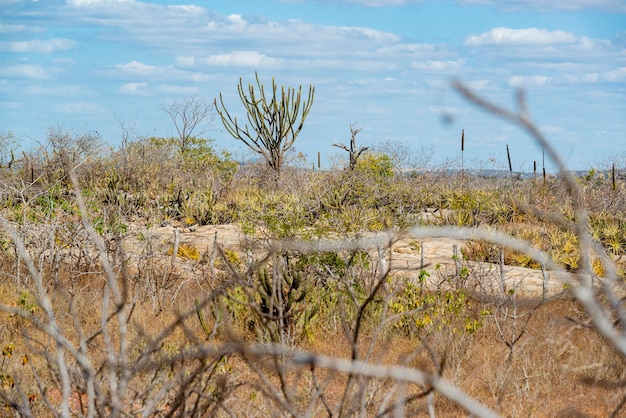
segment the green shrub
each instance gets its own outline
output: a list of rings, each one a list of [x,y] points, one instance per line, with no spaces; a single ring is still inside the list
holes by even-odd
[[[407,335],[416,335],[421,336],[446,328],[450,329],[454,332],[464,331],[474,333],[481,325],[480,319],[475,317],[469,308],[469,302],[466,295],[461,291],[455,290],[434,292],[426,292],[422,287],[408,283],[404,289],[397,296],[390,300],[389,305],[392,312],[403,315],[394,323],[394,328],[400,330]]]
[[[355,167],[355,171],[365,173],[377,177],[393,177],[393,160],[386,154],[367,151],[360,156]]]

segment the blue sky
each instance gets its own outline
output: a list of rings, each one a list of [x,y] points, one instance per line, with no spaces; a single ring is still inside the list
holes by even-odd
[[[144,0],[0,0],[0,133],[12,131],[25,147],[44,141],[49,128],[59,128],[76,134],[97,131],[109,145],[119,144],[123,125],[134,136],[172,136],[175,127],[161,109],[193,95],[211,101],[222,92],[230,112],[245,117],[236,89],[240,76],[246,84],[254,82],[254,71],[269,85],[273,76],[279,84],[317,88],[314,105],[295,146],[313,162],[319,150],[325,165],[344,152],[331,144],[350,140],[350,124],[362,128],[357,140],[366,146],[388,141],[405,144],[417,150],[433,148],[433,164],[457,165],[460,160],[460,131],[466,129],[465,165],[504,168],[508,143],[515,170],[531,171],[534,161],[541,162],[541,150],[519,130],[488,115],[461,99],[449,86],[456,77],[487,98],[512,107],[515,88],[525,87],[531,116],[573,169],[596,168],[617,155],[626,155],[626,1],[622,0],[259,0]],[[207,135],[221,147],[240,153],[245,149],[218,124]],[[451,116],[452,123],[442,123],[444,114]]]

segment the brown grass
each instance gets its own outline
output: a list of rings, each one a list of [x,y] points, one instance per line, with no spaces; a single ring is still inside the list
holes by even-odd
[[[453,332],[445,328],[424,336],[422,340],[389,331],[375,343],[372,360],[385,364],[402,364],[431,372],[437,372],[433,356],[441,361],[443,377],[477,399],[505,416],[557,417],[562,416],[608,416],[613,413],[626,393],[626,389],[617,383],[624,381],[625,360],[601,338],[592,327],[586,326],[588,317],[577,301],[566,296],[543,303],[531,317],[525,334],[516,345],[512,357],[508,360],[508,349],[501,340],[492,320],[484,318],[483,327],[473,334]],[[250,357],[234,354],[227,356],[217,369],[209,390],[214,391],[221,385],[223,400],[236,415],[262,416],[281,407],[268,400],[268,393],[281,387],[273,357]],[[71,295],[61,291],[54,292],[53,300],[68,338],[76,341],[74,319],[78,320],[84,331],[96,332],[101,325],[99,298],[102,286],[95,274],[73,284],[74,291]],[[187,307],[197,295],[191,283],[178,295],[174,310],[155,312],[149,300],[138,300],[133,310],[129,335],[135,353],[177,319],[177,311]],[[290,369],[285,376],[293,394],[291,400],[296,409],[305,407],[310,401],[315,379],[323,384],[323,400],[333,409],[338,407],[346,389],[347,375],[324,370]],[[26,354],[35,369],[46,369],[32,341],[45,342],[45,336],[35,330],[27,321],[3,314],[0,338],[3,343],[14,342],[15,348],[13,359]],[[297,348],[348,359],[353,346],[341,330],[330,332],[322,326],[313,340],[304,340]],[[206,336],[198,321],[191,317],[160,342],[162,356],[177,355],[186,347],[206,341]],[[464,416],[463,410],[449,400],[435,394],[433,403],[440,416]],[[34,386],[35,382],[27,378],[21,383],[33,396],[32,407],[38,416],[46,416],[47,407]],[[367,387],[378,404],[393,385],[391,381],[371,381]],[[405,413],[415,416],[427,416],[426,397],[419,397],[405,406]],[[0,287],[1,303],[12,304],[21,297],[6,280]],[[100,336],[92,341],[92,362],[105,364],[103,341]],[[40,380],[51,389],[44,392],[54,406],[61,396],[55,383],[49,377]],[[254,339],[253,335],[233,337],[231,327],[219,333],[211,343],[228,343],[233,338]],[[71,397],[71,409],[79,414],[84,393],[77,391]],[[133,382],[133,387],[150,384],[149,374],[139,374]],[[520,301],[519,311],[529,310],[535,306],[535,301]],[[472,302],[472,308],[478,311],[494,307],[488,303]],[[190,371],[195,369],[194,361],[185,361],[176,366]],[[407,394],[424,392],[424,388],[415,386],[407,388]],[[373,336],[370,332],[362,337],[361,346],[366,346]],[[315,415],[325,415],[321,402]],[[165,411],[173,400],[164,401],[161,408]],[[59,275],[65,280],[69,280],[67,275]],[[70,303],[73,311],[70,317]]]

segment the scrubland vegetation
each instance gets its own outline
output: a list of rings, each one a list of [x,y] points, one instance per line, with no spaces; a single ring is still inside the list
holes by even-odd
[[[626,266],[626,185],[619,164],[615,173],[599,170],[574,180],[557,176],[489,178],[423,165],[410,173],[400,172],[407,154],[345,147],[359,153],[352,167],[321,170],[294,152],[277,177],[264,162],[239,165],[232,156],[200,138],[145,138],[127,139],[116,149],[107,148],[97,136],[52,131],[41,150],[3,155],[1,172],[0,331],[0,399],[2,416],[459,416],[618,416],[626,413],[623,283]],[[467,238],[457,260],[461,268],[453,273],[441,272],[436,282],[425,270],[412,275],[388,269],[395,240],[408,237],[418,254],[422,235]],[[574,273],[558,295],[520,297],[517,288],[488,288],[481,262],[499,264],[501,255],[506,265],[565,270]],[[218,243],[206,249],[176,240],[158,242],[150,232],[157,226],[171,226],[179,236],[202,225],[236,225],[241,242],[230,249]],[[424,154],[413,159],[425,163]]]

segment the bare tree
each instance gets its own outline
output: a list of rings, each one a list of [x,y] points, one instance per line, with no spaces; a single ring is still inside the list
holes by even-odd
[[[343,144],[339,143],[332,144],[334,146],[343,149],[349,153],[349,170],[353,171],[356,167],[358,159],[363,153],[370,148],[362,146],[357,149],[356,146],[356,137],[358,133],[363,129],[361,128],[356,129],[354,125],[350,125],[351,136],[350,145],[349,147]]]
[[[435,151],[433,146],[429,146],[423,145],[416,147],[399,140],[387,139],[372,146],[373,151],[388,155],[391,159],[394,167],[394,171],[401,172],[405,170],[412,171],[418,171],[425,168],[430,164]]]
[[[5,132],[0,130],[0,169],[5,167],[10,169],[16,161],[14,153],[14,147],[16,144],[16,140],[14,135],[11,131]],[[10,159],[8,158],[10,153]]]
[[[260,81],[257,73],[255,73],[258,91],[255,91],[255,85],[248,84],[248,93],[245,92],[241,77],[238,88],[239,96],[247,112],[248,123],[242,128],[238,122],[237,118],[232,116],[225,107],[221,92],[219,97],[220,107],[216,98],[214,102],[215,107],[226,129],[234,138],[242,141],[254,152],[262,156],[266,161],[270,169],[279,174],[283,164],[286,151],[290,149],[301,130],[313,103],[315,88],[310,84],[307,100],[302,101],[302,86],[300,85],[297,91],[291,87],[282,86],[279,96],[274,78],[272,78],[272,86],[271,95],[266,96],[264,85]]]
[[[64,130],[62,126],[58,126],[49,128],[47,135],[47,144],[52,147],[52,151],[57,155],[65,154],[72,162],[80,162],[90,156],[96,154],[101,151],[102,139],[100,135],[97,131],[78,135],[75,135],[68,131]]]
[[[214,129],[214,123],[215,115],[213,109],[207,101],[196,96],[190,96],[180,101],[176,101],[168,107],[162,107],[161,110],[169,115],[176,128],[178,135],[179,149],[183,154],[192,144],[193,140]]]

